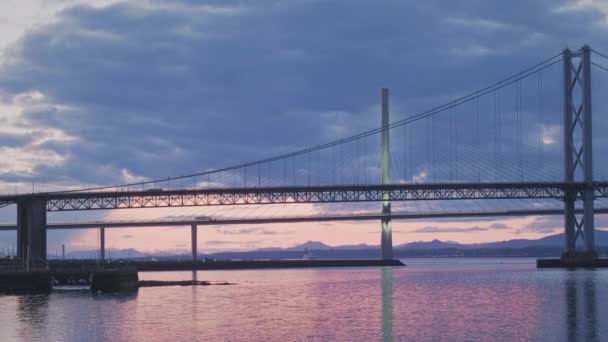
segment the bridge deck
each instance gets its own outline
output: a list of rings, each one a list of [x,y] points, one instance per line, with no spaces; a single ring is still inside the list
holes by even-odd
[[[588,185],[580,182],[567,183],[553,182],[532,182],[528,183],[468,183],[446,184],[400,184],[378,185],[306,186],[280,187],[196,189],[164,190],[160,189],[144,191],[63,192],[7,196],[0,196],[0,202],[6,205],[32,197],[45,198],[48,211],[60,211],[139,208],[238,205],[261,204],[314,203],[359,202],[381,201],[387,197],[391,201],[446,200],[481,199],[556,199],[561,200],[568,194],[580,195],[581,191],[588,186],[594,189],[596,198],[608,197],[608,182],[595,182]]]
[[[387,215],[377,214],[355,215],[318,216],[292,217],[262,218],[251,219],[247,218],[225,219],[193,220],[159,220],[137,221],[119,221],[67,223],[51,223],[47,224],[47,229],[74,229],[97,228],[102,226],[106,228],[126,228],[186,226],[197,225],[229,225],[252,224],[291,223],[314,222],[347,221],[356,221],[379,220],[383,218],[389,217],[394,220],[399,220],[430,219],[476,217],[511,217],[535,215],[541,216],[554,215],[563,215],[564,211],[560,209],[532,209],[528,210],[507,210],[485,211],[451,212],[436,212],[395,214]],[[0,231],[5,231],[16,230],[16,225],[12,224],[0,224]],[[595,208],[595,214],[604,214],[608,213],[608,208]],[[577,210],[579,213],[583,210]]]

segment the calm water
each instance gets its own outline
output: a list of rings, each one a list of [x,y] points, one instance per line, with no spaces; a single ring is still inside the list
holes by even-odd
[[[88,293],[57,293],[34,296],[0,296],[0,341],[7,341],[106,341],[191,341],[195,340],[206,341],[375,341],[384,340],[407,341],[595,341],[608,341],[608,270],[590,271],[536,270],[532,259],[457,259],[407,259],[408,268],[393,268],[215,271],[199,271],[195,276],[200,280],[227,281],[239,283],[233,286],[143,288],[135,295],[96,295]],[[140,279],[192,279],[192,272],[140,273]]]

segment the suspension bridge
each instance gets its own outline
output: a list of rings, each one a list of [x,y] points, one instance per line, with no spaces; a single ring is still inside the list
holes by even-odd
[[[327,143],[264,159],[193,174],[119,185],[66,189],[44,192],[0,195],[0,206],[17,206],[17,223],[0,226],[1,230],[17,229],[17,254],[29,265],[47,257],[46,229],[100,228],[102,259],[105,244],[104,229],[112,227],[189,226],[192,231],[192,256],[197,259],[197,225],[208,225],[333,221],[381,220],[381,255],[383,259],[393,259],[391,220],[400,219],[545,215],[563,215],[565,238],[562,259],[573,262],[596,260],[594,213],[608,213],[608,162],[597,156],[608,152],[608,143],[593,129],[602,131],[608,122],[600,114],[606,104],[598,94],[602,89],[601,75],[608,75],[608,56],[586,46],[576,51],[566,50],[498,82],[430,109],[391,122],[388,89],[382,89],[380,105],[381,127]],[[141,210],[171,208],[171,215],[141,221]],[[84,211],[104,213],[101,218],[68,222],[68,215]],[[197,207],[196,213],[180,214],[177,210]]]

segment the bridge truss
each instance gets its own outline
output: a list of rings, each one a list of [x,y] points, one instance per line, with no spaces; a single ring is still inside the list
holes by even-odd
[[[307,203],[365,202],[382,201],[387,198],[391,201],[498,199],[552,199],[563,200],[566,194],[576,194],[580,198],[587,185],[582,183],[483,183],[481,184],[406,184],[303,187],[249,188],[233,189],[215,189],[123,192],[81,193],[57,194],[45,198],[48,211],[61,211],[173,207],[272,204]],[[608,197],[608,182],[598,182],[593,184],[596,198]]]

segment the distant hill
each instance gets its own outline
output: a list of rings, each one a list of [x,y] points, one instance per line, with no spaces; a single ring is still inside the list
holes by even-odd
[[[471,244],[461,244],[456,242],[439,240],[411,242],[394,246],[395,257],[466,256],[527,256],[532,257],[557,256],[561,253],[563,246],[563,234],[555,234],[539,239],[517,239],[495,242]],[[374,258],[379,256],[380,246],[363,244],[335,246],[331,246],[318,241],[308,241],[293,247],[283,248],[267,248],[245,251],[211,253],[207,254],[200,253],[200,257],[205,257],[221,259],[264,259],[301,258],[306,249],[314,258]],[[190,258],[190,252],[184,250],[149,253],[145,253],[132,249],[108,249],[105,256],[114,259],[122,258],[145,259],[155,258],[162,259],[183,259]],[[596,245],[599,253],[608,254],[608,231],[596,230]],[[74,259],[85,259],[96,258],[98,254],[97,250],[68,252],[67,257]],[[58,258],[59,256],[50,255],[49,258]]]
[[[303,251],[304,249],[313,250],[328,250],[334,248],[319,241],[308,241],[304,243],[293,247],[283,249],[286,250],[292,250]],[[279,250],[281,250],[280,247]]]
[[[455,242],[450,242],[448,241],[444,242],[436,239],[429,242],[420,241],[407,243],[394,246],[394,249],[400,249],[423,250],[429,250],[449,248],[466,248],[467,245],[460,244]]]
[[[495,248],[513,248],[536,247],[563,247],[564,243],[564,233],[552,235],[536,240],[518,239],[499,242],[478,244],[470,245],[474,247]],[[595,238],[596,246],[603,246],[608,247],[608,231],[596,230],[595,233]],[[583,240],[579,240],[581,244]]]

